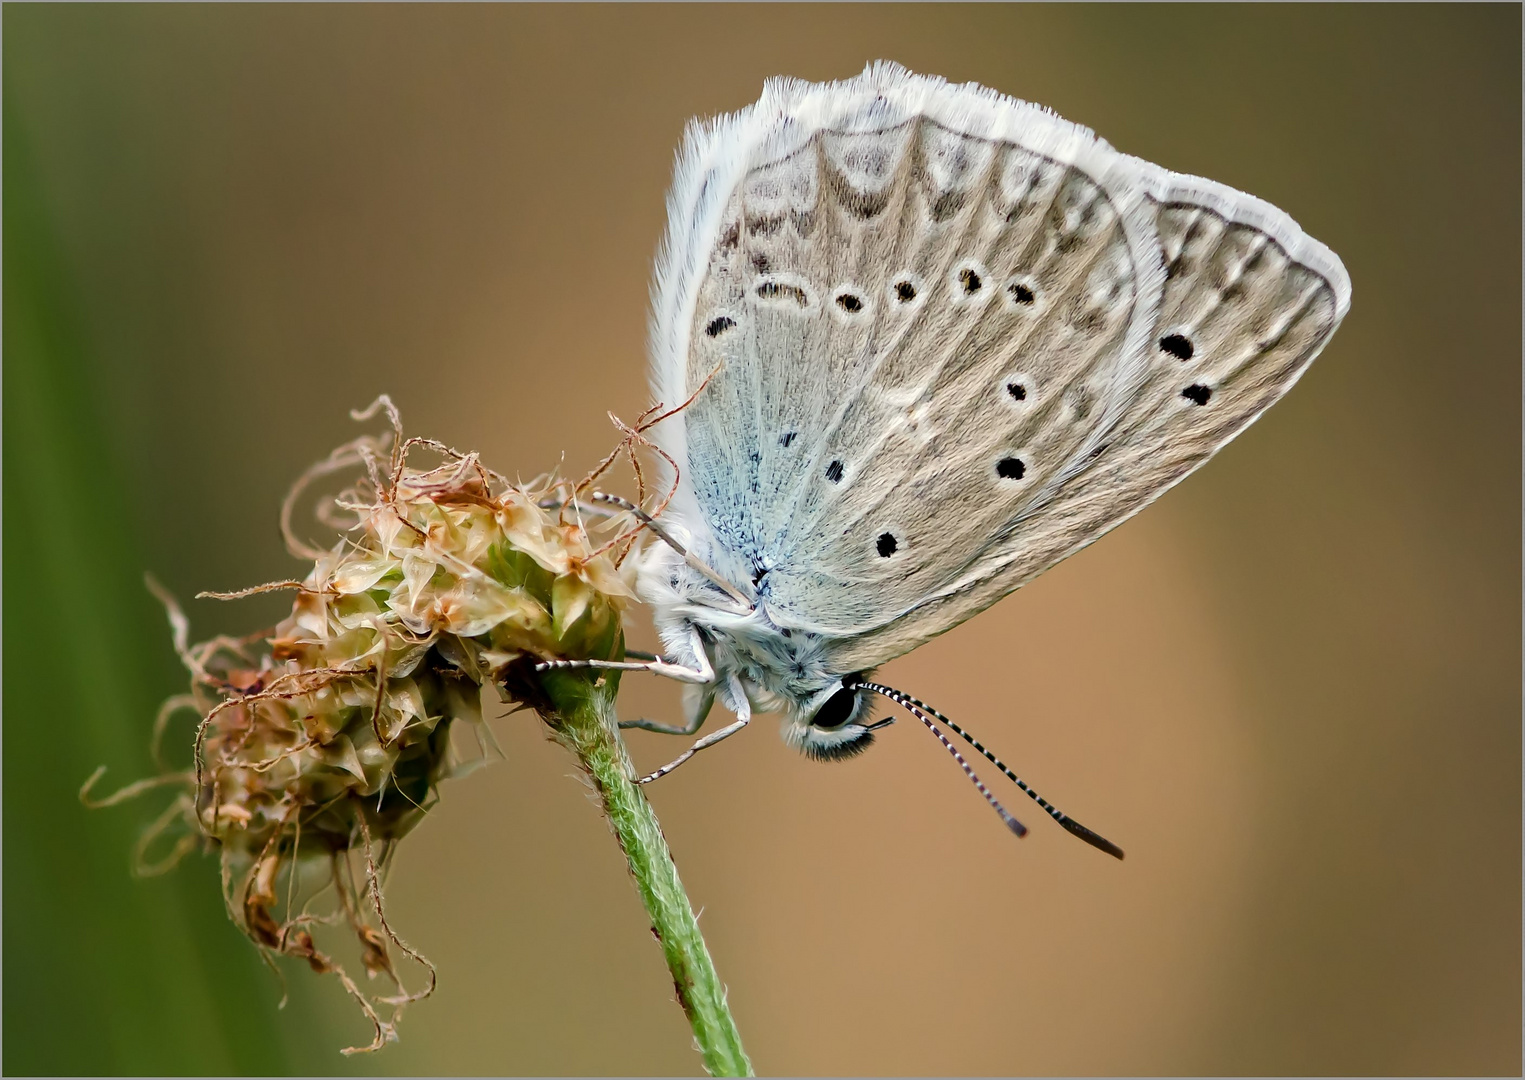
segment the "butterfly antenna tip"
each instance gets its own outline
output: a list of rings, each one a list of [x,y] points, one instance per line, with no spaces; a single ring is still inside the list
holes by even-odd
[[[963,759],[932,723],[933,718],[941,722],[975,749],[1036,802],[1065,830],[1090,845],[1120,860],[1125,858],[1121,848],[1063,813],[1042,797],[969,733],[932,707],[891,688],[866,682],[861,685],[892,700],[923,721],[953,754],[1016,835],[1023,836],[1027,830],[1022,824],[1004,810],[967,766]]]

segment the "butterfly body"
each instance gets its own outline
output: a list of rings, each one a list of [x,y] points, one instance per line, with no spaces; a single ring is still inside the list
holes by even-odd
[[[651,346],[655,395],[686,406],[653,430],[676,469],[674,498],[660,520],[680,546],[651,545],[638,575],[671,661],[705,674],[689,705],[693,729],[716,697],[745,721],[753,707],[784,713],[785,739],[815,757],[844,757],[870,742],[865,673],[972,616],[1139,510],[1209,458],[1291,387],[1332,334],[1349,305],[1349,281],[1338,259],[1277,209],[1232,189],[1131,158],[1041,107],[879,63],[845,83],[768,82],[761,101],[737,114],[690,126],[679,157],[654,292]]]
[[[851,688],[860,672],[843,672],[832,661],[830,637],[778,624],[761,590],[741,588],[755,600],[749,610],[742,610],[711,582],[693,570],[666,545],[652,545],[641,563],[639,585],[642,597],[654,607],[656,627],[670,659],[688,668],[713,667],[712,687],[690,704],[690,713],[707,708],[712,694],[736,714],[748,717],[753,709],[783,714],[785,740],[815,758],[830,759],[848,756],[867,748],[873,737],[864,721],[869,710],[868,699]],[[839,700],[831,725],[810,723],[838,693],[852,701],[844,710]]]

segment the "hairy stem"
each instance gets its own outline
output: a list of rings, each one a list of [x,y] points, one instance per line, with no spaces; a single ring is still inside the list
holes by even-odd
[[[593,780],[612,828],[619,841],[669,967],[678,999],[688,1018],[707,1071],[716,1076],[753,1076],[719,979],[656,816],[640,788],[633,781],[634,769],[618,731],[615,706],[619,672],[602,673],[598,678],[569,672],[547,674],[541,682],[555,710],[545,717],[560,741],[574,752]]]

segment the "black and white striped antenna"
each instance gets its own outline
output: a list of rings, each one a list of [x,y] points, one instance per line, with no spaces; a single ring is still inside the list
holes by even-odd
[[[1125,857],[1122,849],[1063,813],[1042,797],[969,733],[932,707],[894,688],[865,681],[855,685],[886,697],[917,717],[955,758],[966,774],[1011,830],[1019,837],[1026,835],[1027,829],[1004,808],[972,770],[964,758],[934,723],[935,718],[967,742],[1044,809],[1060,826],[1087,843],[1120,860]]]

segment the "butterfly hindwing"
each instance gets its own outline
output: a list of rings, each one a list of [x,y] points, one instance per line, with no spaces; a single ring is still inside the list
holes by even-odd
[[[937,151],[975,158],[962,187],[950,187],[948,175],[925,164],[909,171],[900,240],[869,278],[879,308],[868,350],[851,357],[855,379],[832,409],[794,499],[778,517],[777,562],[764,597],[780,620],[835,634],[859,633],[894,616],[948,583],[978,553],[980,540],[1041,497],[1085,451],[1102,415],[1119,408],[1137,377],[1127,340],[1130,320],[1148,310],[1121,217],[1100,184],[1084,173],[1009,144],[952,138],[936,124],[923,121],[920,142],[924,160]]]
[[[735,580],[751,579],[776,621],[835,635],[856,633],[890,620],[951,580],[979,553],[981,541],[1061,482],[1138,385],[1164,272],[1141,193],[1121,200],[1109,186],[1108,171],[1127,161],[1093,137],[1029,105],[901,75],[915,89],[970,95],[987,113],[972,116],[874,97],[857,112],[849,95],[845,115],[818,116],[814,132],[794,121],[794,147],[776,160],[749,162],[715,220],[714,237],[697,283],[683,387],[711,382],[682,416],[690,484],[698,515],[713,534],[715,568]]]
[[[845,84],[770,83],[758,105],[691,132],[680,160],[656,295],[653,341],[657,394],[671,405],[703,387],[688,408],[656,430],[681,471],[669,518],[727,579],[749,586],[777,626],[812,631],[831,644],[834,670],[859,670],[882,662],[963,621],[1137,511],[1212,455],[1291,386],[1333,332],[1349,303],[1349,284],[1339,260],[1273,207],[1235,191],[1120,155],[1088,132],[1026,103],[877,65]]]

